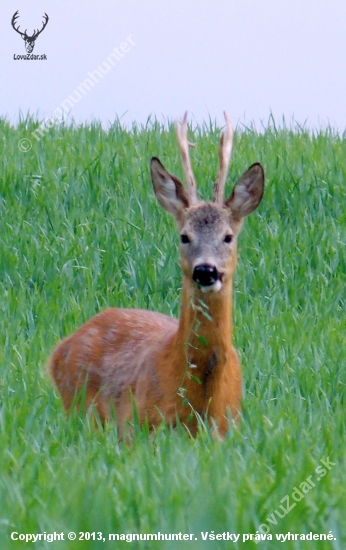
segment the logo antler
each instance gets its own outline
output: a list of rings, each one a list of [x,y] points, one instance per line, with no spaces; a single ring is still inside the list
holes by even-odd
[[[34,30],[34,33],[30,36],[27,35],[27,29],[23,32],[20,31],[20,26],[15,26],[19,17],[19,10],[17,10],[13,16],[11,22],[11,24],[15,31],[19,33],[25,42],[25,47],[27,52],[30,53],[33,51],[35,45],[35,41],[39,35],[44,29],[49,21],[49,17],[45,12],[44,17],[44,21],[41,30]]]

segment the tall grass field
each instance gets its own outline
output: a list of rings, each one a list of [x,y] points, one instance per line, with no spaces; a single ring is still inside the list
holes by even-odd
[[[237,129],[226,193],[252,162],[262,162],[266,175],[266,191],[260,207],[246,220],[239,239],[238,266],[234,282],[234,342],[240,354],[244,380],[243,416],[238,429],[231,427],[224,441],[216,441],[203,425],[196,440],[182,429],[173,430],[163,425],[152,435],[135,423],[132,443],[119,442],[114,423],[96,429],[89,417],[67,416],[46,371],[47,360],[57,342],[107,306],[147,308],[178,317],[181,285],[178,249],[179,237],[173,219],[159,206],[153,194],[148,165],[152,155],[158,156],[169,171],[184,179],[173,127],[153,121],[126,130],[117,121],[106,132],[99,123],[61,125],[47,130],[39,140],[32,135],[39,123],[27,116],[14,127],[2,118],[0,125],[0,312],[0,550],[23,548],[66,550],[129,548],[142,549],[322,549],[345,550],[346,546],[346,164],[346,138],[327,128],[312,132],[302,127],[277,126],[270,120],[266,129]],[[191,155],[201,198],[210,200],[218,163],[219,128],[210,123],[190,127],[190,139],[197,144]],[[30,151],[21,151],[17,144],[24,138],[32,142]]]

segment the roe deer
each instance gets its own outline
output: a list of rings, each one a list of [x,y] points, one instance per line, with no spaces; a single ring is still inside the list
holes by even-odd
[[[186,113],[181,126],[175,123],[187,186],[187,191],[179,180],[168,172],[156,157],[152,157],[150,168],[154,191],[160,205],[175,217],[180,234],[181,265],[183,276],[181,311],[179,320],[154,312],[137,309],[110,308],[98,314],[58,345],[50,360],[49,369],[67,410],[71,409],[76,393],[85,387],[85,406],[94,405],[102,422],[111,416],[113,408],[120,438],[127,423],[133,419],[133,401],[136,407],[140,422],[147,421],[152,429],[164,420],[172,426],[180,420],[194,436],[197,430],[199,415],[216,428],[219,435],[223,436],[228,428],[228,413],[236,423],[239,417],[242,390],[241,371],[236,351],[232,345],[232,279],[236,264],[236,242],[243,218],[252,212],[260,203],[264,188],[264,171],[259,163],[253,164],[237,182],[229,198],[224,203],[223,196],[233,142],[233,129],[225,111],[226,129],[221,135],[219,152],[220,168],[214,187],[214,202],[202,202],[198,200],[195,180],[190,163]]]

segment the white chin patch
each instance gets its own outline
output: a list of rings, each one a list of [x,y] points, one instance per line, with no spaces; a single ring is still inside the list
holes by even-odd
[[[200,288],[204,293],[213,292],[217,292],[221,289],[222,285],[221,281],[219,280],[217,280],[213,285],[205,286],[200,286]]]

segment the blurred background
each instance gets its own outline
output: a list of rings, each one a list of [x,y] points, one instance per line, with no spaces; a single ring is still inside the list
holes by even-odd
[[[68,117],[80,122],[98,119],[106,126],[118,116],[126,126],[133,121],[145,124],[150,114],[162,121],[180,116],[187,110],[196,122],[211,119],[223,124],[222,110],[227,109],[234,124],[254,124],[259,131],[273,115],[276,125],[294,122],[313,128],[329,125],[342,132],[346,123],[346,71],[345,63],[346,41],[346,2],[342,0],[256,0],[200,0],[196,2],[185,0],[128,0],[92,2],[62,0],[58,3],[41,0],[10,0],[0,6],[2,43],[1,62],[0,115],[15,123],[21,113],[34,115],[41,119],[50,118],[53,112],[71,96]],[[33,53],[37,55],[47,54],[47,61],[14,60],[14,55],[26,54],[24,41],[11,25],[12,15],[19,10],[17,24],[30,35],[34,29],[40,29],[45,11],[49,17],[48,25],[37,39]],[[75,90],[101,65],[106,73],[79,97]],[[104,63],[114,50],[130,40],[130,46],[108,70]]]

